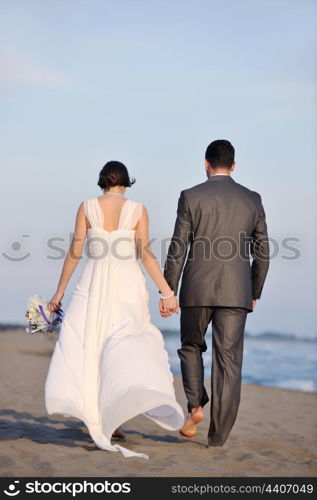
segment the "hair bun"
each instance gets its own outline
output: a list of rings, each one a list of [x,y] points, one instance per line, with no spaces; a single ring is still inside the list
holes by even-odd
[[[107,189],[113,186],[117,186],[118,185],[126,187],[130,187],[135,181],[135,179],[130,179],[127,169],[124,164],[118,161],[108,161],[104,166],[100,172],[99,177],[98,184],[101,189]]]

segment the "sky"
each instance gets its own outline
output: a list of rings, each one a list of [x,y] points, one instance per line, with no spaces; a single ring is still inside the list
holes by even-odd
[[[0,321],[23,322],[28,298],[36,293],[50,300],[55,291],[63,263],[48,246],[49,238],[60,238],[57,243],[66,253],[79,204],[85,199],[103,194],[97,185],[98,172],[108,160],[121,160],[138,182],[126,193],[130,199],[145,203],[150,215],[150,232],[155,241],[153,247],[163,267],[165,257],[159,241],[172,235],[179,192],[205,180],[204,155],[206,147],[212,140],[226,138],[235,145],[237,166],[233,176],[236,181],[261,194],[273,249],[279,254],[273,258],[262,296],[254,313],[248,315],[247,330],[253,333],[271,331],[316,337],[317,270],[316,257],[316,88],[317,2],[310,0],[88,0],[0,0],[0,72],[1,192]],[[152,320],[159,328],[178,328],[179,316],[166,320],[160,318],[157,308],[157,289],[148,279]],[[85,261],[79,264],[68,286],[63,303],[66,308]],[[289,259],[295,254],[284,245],[296,247],[296,258]]]

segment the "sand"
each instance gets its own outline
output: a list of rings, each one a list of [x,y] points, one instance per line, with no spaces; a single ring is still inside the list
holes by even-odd
[[[0,426],[1,440],[0,475],[12,477],[83,476],[88,477],[135,476],[218,477],[285,476],[290,477],[317,476],[316,432],[317,394],[243,384],[240,409],[238,417],[227,442],[228,448],[207,448],[207,435],[209,406],[206,407],[206,420],[199,426],[196,438],[190,441],[183,438],[176,432],[166,431],[142,415],[128,421],[124,427],[127,436],[123,445],[151,456],[148,461],[138,458],[125,458],[119,453],[106,452],[97,448],[91,439],[84,424],[78,419],[46,414],[44,403],[44,384],[50,358],[56,337],[26,334],[23,330],[7,330],[0,332],[1,409]],[[174,376],[175,387],[178,400],[186,410],[185,399],[180,377]],[[207,389],[211,385],[207,379]]]

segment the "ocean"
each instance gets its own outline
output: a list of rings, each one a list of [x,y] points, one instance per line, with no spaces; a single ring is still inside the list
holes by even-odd
[[[286,335],[270,332],[256,336],[245,333],[242,378],[243,383],[260,385],[311,392],[317,392],[317,339],[305,339],[291,335]],[[165,346],[168,352],[171,369],[176,374],[180,374],[180,365],[177,350],[180,346],[180,337],[179,332],[171,330],[162,332],[164,336]],[[210,377],[211,371],[211,334],[209,331],[206,335],[207,351],[203,354],[205,369],[205,377]]]

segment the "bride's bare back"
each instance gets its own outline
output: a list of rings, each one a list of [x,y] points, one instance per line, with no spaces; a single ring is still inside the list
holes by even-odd
[[[100,211],[102,213],[103,225],[103,229],[108,232],[117,231],[120,227],[120,223],[123,212],[124,206],[128,200],[122,195],[118,195],[110,193],[105,194],[96,198],[97,200]],[[85,216],[86,225],[86,229],[89,229],[91,226],[87,216]],[[132,228],[132,229],[136,229],[136,226]]]
[[[104,220],[103,229],[109,232],[117,230],[119,226],[120,221],[120,217],[122,213],[123,206],[127,200],[124,196],[109,195],[104,195],[97,198],[99,204],[103,215],[103,222]]]

